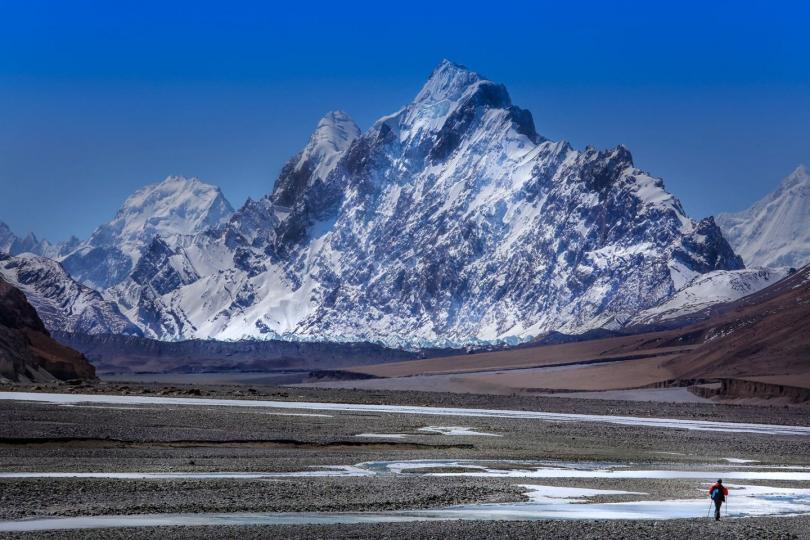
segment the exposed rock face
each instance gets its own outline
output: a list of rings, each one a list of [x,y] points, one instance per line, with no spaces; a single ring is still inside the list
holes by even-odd
[[[636,168],[627,148],[574,150],[568,143],[551,141],[537,134],[531,113],[514,105],[505,87],[452,62],[442,61],[410,104],[378,121],[363,134],[344,112],[326,114],[302,151],[285,164],[272,192],[232,213],[218,189],[195,180],[172,177],[134,193],[111,222],[104,225],[63,260],[67,270],[78,280],[98,288],[148,337],[160,339],[275,339],[374,342],[400,347],[440,347],[492,342],[519,342],[552,332],[575,334],[599,328],[620,329],[641,311],[661,304],[701,274],[744,267],[711,217],[697,222],[687,218],[679,201],[665,190],[662,181]]]
[[[92,365],[79,353],[58,343],[51,338],[33,307],[28,303],[23,293],[0,278],[0,378],[20,382],[78,378],[91,379],[95,377],[95,371]]]
[[[633,325],[658,325],[666,321],[676,321],[680,325],[686,324],[687,319],[698,320],[706,318],[714,305],[734,301],[757,292],[788,276],[788,268],[763,268],[759,267],[740,270],[718,270],[699,275],[669,298],[658,305],[640,312],[629,323]]]
[[[59,263],[53,260],[29,253],[24,253],[13,257],[0,253],[0,275],[5,281],[22,290],[50,331],[77,332],[90,334],[107,333],[115,333],[133,335],[141,335],[141,330],[122,314],[115,303],[104,299],[101,294],[74,281]]]
[[[273,200],[276,205],[290,207],[295,205],[312,187],[314,183],[324,180],[333,169],[351,143],[361,135],[359,128],[347,114],[341,111],[334,111],[323,116],[302,152],[289,161],[282,171],[273,189]]]
[[[140,258],[142,250],[157,236],[186,235],[198,233],[226,222],[234,211],[219,189],[196,178],[170,176],[161,182],[144,187],[129,197],[113,219],[96,230],[89,239],[82,243],[62,260],[63,265],[76,280],[95,289],[102,290],[119,283],[129,275]]]
[[[794,172],[783,180],[777,190],[769,194],[748,209],[738,213],[722,214],[718,216],[717,221],[730,243],[748,265],[776,267],[781,266],[798,268],[810,262],[810,172],[804,165],[800,165]]]
[[[156,281],[130,277],[109,293],[150,336],[166,339],[199,337],[225,339],[282,337],[309,340],[381,342],[399,346],[452,345],[501,340],[522,340],[554,330],[573,333],[599,327],[618,328],[640,311],[660,303],[701,273],[742,268],[742,262],[730,248],[712,219],[694,222],[686,216],[678,200],[665,191],[661,181],[636,168],[627,148],[574,150],[568,143],[550,141],[537,134],[530,113],[513,105],[505,88],[463,67],[444,60],[412,102],[394,114],[381,118],[362,136],[346,116],[333,113],[324,118],[304,150],[284,167],[272,194],[259,201],[249,201],[225,226],[191,238],[167,238],[178,277]]]

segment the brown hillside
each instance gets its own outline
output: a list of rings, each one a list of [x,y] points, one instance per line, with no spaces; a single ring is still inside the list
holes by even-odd
[[[23,382],[55,379],[95,379],[95,369],[81,353],[60,344],[51,338],[33,307],[28,302],[22,292],[0,279],[0,379]]]

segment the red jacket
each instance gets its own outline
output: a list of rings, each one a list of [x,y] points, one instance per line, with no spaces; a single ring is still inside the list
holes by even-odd
[[[712,495],[711,494],[714,489],[718,488],[722,489],[723,496],[723,500],[725,500],[725,498],[729,493],[727,488],[721,484],[717,483],[716,483],[710,487],[708,493],[710,497]]]

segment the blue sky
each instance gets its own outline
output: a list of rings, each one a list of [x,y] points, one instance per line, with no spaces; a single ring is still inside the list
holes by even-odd
[[[21,234],[28,231],[57,240],[72,234],[84,236],[110,217],[130,191],[171,174],[195,175],[220,186],[234,205],[269,192],[283,163],[302,147],[323,112],[338,108],[347,111],[363,128],[409,101],[442,57],[461,63],[507,86],[515,103],[532,111],[539,133],[554,139],[566,139],[576,147],[627,145],[639,166],[662,178],[694,217],[743,208],[772,189],[799,163],[810,163],[810,5],[806,2],[587,2],[314,2],[299,2],[277,7],[268,2],[125,2],[0,0],[0,218]]]

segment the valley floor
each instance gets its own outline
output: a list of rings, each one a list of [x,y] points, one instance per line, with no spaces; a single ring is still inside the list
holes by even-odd
[[[291,537],[490,538],[495,536],[569,538],[637,537],[810,538],[810,436],[800,428],[808,425],[807,409],[707,403],[661,403],[534,396],[499,396],[234,385],[186,386],[124,383],[99,383],[80,386],[0,387],[0,391],[59,392],[69,396],[28,402],[3,393],[0,403],[3,426],[0,443],[0,536],[12,538]],[[705,489],[720,475],[731,486],[730,519],[715,523],[707,519]],[[671,419],[651,426],[631,419],[618,423],[593,419],[552,419],[519,415],[530,411]],[[116,519],[133,519],[146,514],[172,515],[187,526],[116,528]],[[27,526],[58,527],[74,522],[40,522],[42,518],[85,517],[82,527],[99,526],[93,517],[103,515],[112,528],[18,531]],[[238,406],[204,401],[208,398],[296,402],[295,408],[240,402]],[[510,414],[451,414],[448,408],[510,410]],[[418,408],[404,414],[376,406],[444,407],[437,415]],[[755,433],[720,422],[767,424]],[[81,394],[95,394],[97,403],[82,403]],[[193,524],[188,515],[221,524]],[[181,398],[185,401],[144,400],[140,397]],[[448,519],[448,508],[466,520]],[[121,402],[101,396],[131,396]],[[269,515],[272,525],[254,525]],[[394,524],[404,516],[416,521]],[[336,403],[364,405],[340,407]]]

